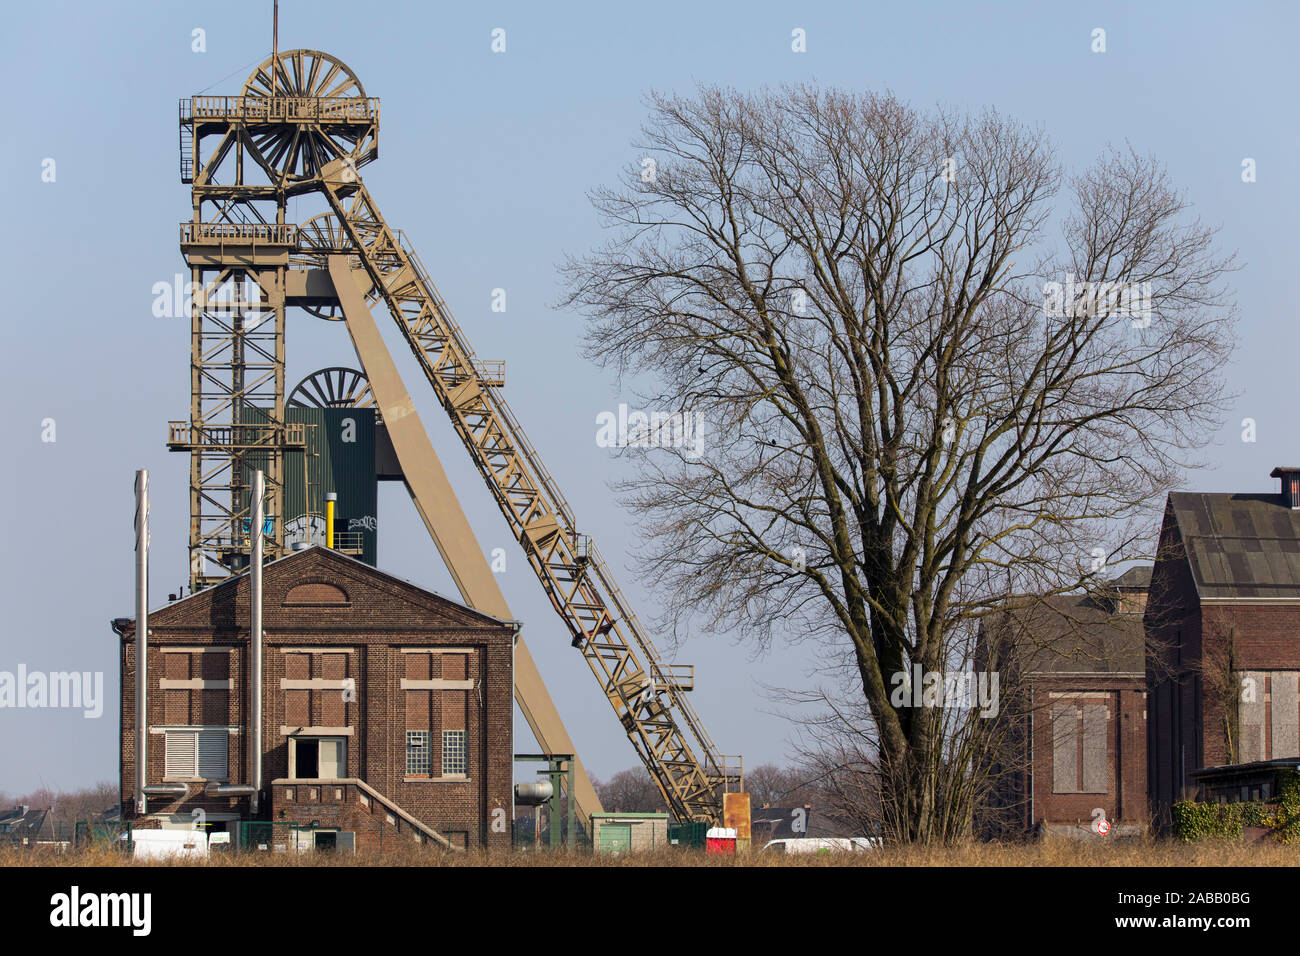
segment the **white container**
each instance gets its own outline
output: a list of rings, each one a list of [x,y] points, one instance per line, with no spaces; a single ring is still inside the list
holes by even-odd
[[[882,844],[880,838],[863,837],[841,838],[826,837],[828,838],[789,838],[772,840],[763,846],[762,851],[784,853],[823,853],[868,851],[881,848]]]
[[[133,844],[133,856],[138,859],[179,858],[207,858],[209,850],[207,833],[199,830],[133,830],[130,836]]]

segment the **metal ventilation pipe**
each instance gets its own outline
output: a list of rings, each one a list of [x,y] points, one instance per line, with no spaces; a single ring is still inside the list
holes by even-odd
[[[147,673],[148,631],[148,513],[149,509],[148,486],[148,470],[136,471],[135,484],[136,507],[135,516],[136,631],[135,744],[135,807],[138,814],[147,813],[147,798],[145,792],[147,777]]]
[[[189,788],[188,784],[181,782],[173,782],[175,783],[153,785],[144,787],[144,793],[148,796],[170,796],[181,800],[189,795]]]
[[[262,749],[263,603],[262,595],[264,538],[264,473],[259,470],[254,472],[251,491],[250,562],[250,728],[246,745],[249,753],[249,780],[253,790],[250,800],[252,813],[257,813],[262,785]]]
[[[219,797],[254,796],[258,792],[254,786],[245,784],[222,784],[213,782],[207,785],[205,789],[205,795]]]

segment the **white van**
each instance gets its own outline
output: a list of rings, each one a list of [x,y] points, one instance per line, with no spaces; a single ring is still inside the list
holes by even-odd
[[[136,829],[129,834],[133,845],[133,856],[138,859],[173,858],[207,858],[209,849],[208,835],[205,831],[192,829],[183,830],[169,829]]]
[[[792,838],[771,840],[762,847],[762,852],[787,853],[824,853],[865,851],[879,849],[882,844],[880,838],[861,837],[843,838],[826,837],[824,838]]]

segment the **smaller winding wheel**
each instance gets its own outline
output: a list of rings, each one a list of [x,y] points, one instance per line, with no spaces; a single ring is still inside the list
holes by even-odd
[[[375,408],[375,400],[369,388],[367,377],[361,372],[347,367],[330,367],[319,370],[304,378],[292,391],[287,402],[289,407],[312,408]]]
[[[298,250],[291,254],[291,262],[294,267],[328,270],[328,256],[334,254],[349,254],[352,248],[350,239],[332,211],[313,216],[298,227]],[[331,321],[339,321],[344,318],[341,307],[336,299],[327,303],[301,306],[309,315]],[[354,267],[359,264],[359,259],[354,262]]]

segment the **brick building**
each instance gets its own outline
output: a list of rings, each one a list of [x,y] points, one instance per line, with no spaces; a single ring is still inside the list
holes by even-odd
[[[249,754],[250,581],[247,572],[149,613],[147,783],[152,791],[144,818],[134,812],[136,641],[132,619],[113,621],[121,640],[121,795],[124,818],[143,826],[190,827],[201,809],[209,830],[227,830],[238,843],[242,820],[266,820],[254,840],[288,848],[386,846],[415,842],[437,846],[509,848],[512,808],[513,644],[518,625],[493,618],[319,546],[298,551],[263,566],[262,788],[253,810]]]
[[[1280,467],[1270,473],[1281,480],[1281,493],[1172,493],[1167,500],[1147,612],[1147,680],[1150,691],[1149,764],[1153,810],[1164,821],[1170,802],[1197,796],[1199,769],[1262,762],[1300,756],[1300,569],[1300,468]]]
[[[1144,636],[1142,619],[1150,570],[1137,567],[1089,593],[1018,599],[989,623],[984,633],[998,636],[1003,705],[997,717],[1001,731],[993,736],[1002,758],[995,769],[995,790],[978,814],[978,830],[987,837],[1015,837],[1034,831],[1080,836],[1096,835],[1096,822],[1103,818],[1111,835],[1135,834],[1147,824]],[[979,666],[988,667],[989,654],[981,653]]]

